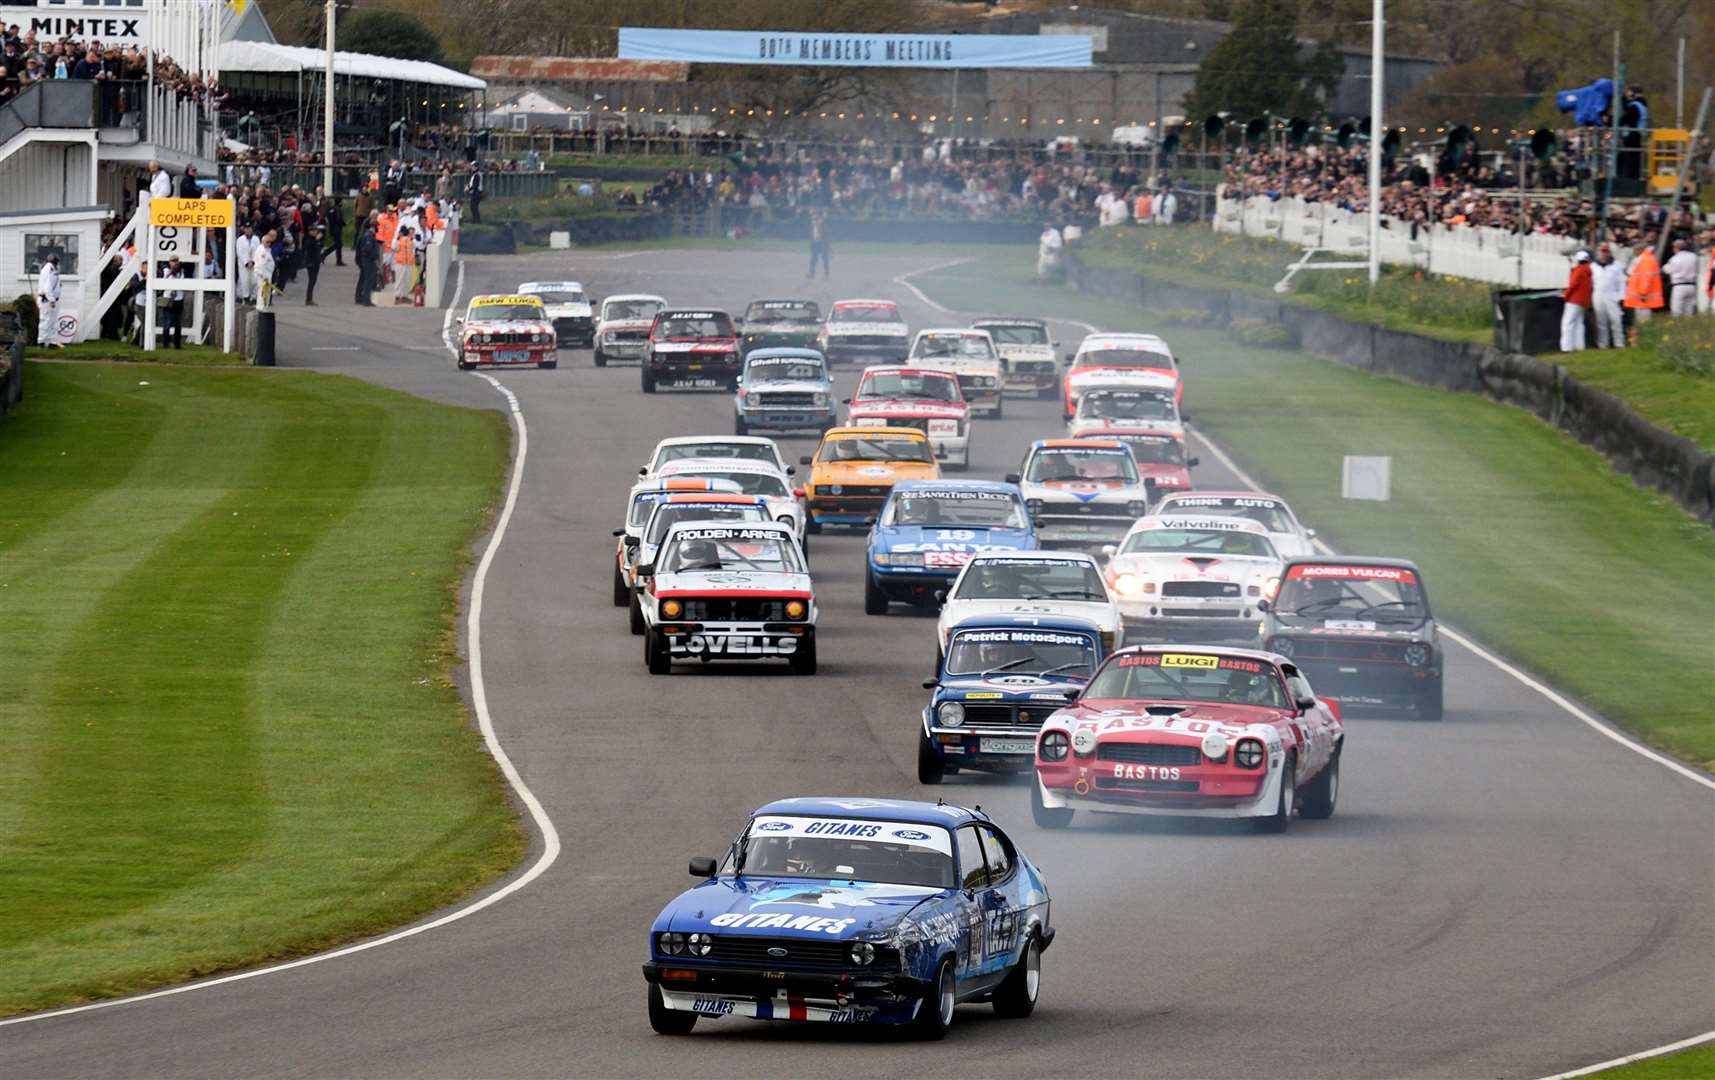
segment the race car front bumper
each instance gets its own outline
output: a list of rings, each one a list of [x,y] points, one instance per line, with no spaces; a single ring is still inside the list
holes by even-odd
[[[591,316],[573,317],[557,317],[552,320],[557,342],[561,346],[572,344],[587,346],[594,345],[594,320]]]
[[[1044,807],[1052,809],[1077,809],[1145,815],[1238,819],[1272,815],[1278,806],[1283,756],[1272,752],[1265,767],[1246,771],[1233,766],[1208,766],[1152,771],[1146,766],[1131,766],[1074,755],[1059,763],[1035,762],[1036,780]]]
[[[1045,367],[1038,369],[1027,368],[1020,370],[1010,366],[1004,380],[1004,391],[1009,394],[1019,394],[1040,395],[1043,391],[1055,388],[1061,380],[1051,361]]]
[[[868,571],[877,586],[889,600],[917,604],[926,604],[932,601],[936,591],[947,588],[957,575],[959,567],[944,568],[882,567],[870,562]]]
[[[815,624],[800,622],[759,622],[739,623],[690,622],[682,621],[657,623],[651,630],[664,636],[669,658],[675,662],[729,660],[789,660],[815,638]]]
[[[467,345],[461,355],[462,363],[469,367],[523,367],[556,362],[557,356],[554,347],[533,344],[514,347],[476,347]]]
[[[1039,513],[1033,516],[1038,520],[1037,533],[1039,541],[1043,546],[1079,550],[1096,550],[1108,544],[1118,544],[1123,541],[1135,519],[1129,516],[1092,515],[1087,517],[1070,517]]]
[[[755,430],[790,431],[806,430],[821,431],[837,424],[837,410],[830,406],[819,410],[813,407],[793,408],[741,408],[737,411],[747,428]]]
[[[839,338],[830,338],[823,352],[830,364],[839,363],[855,363],[869,365],[890,363],[903,364],[909,356],[910,342],[902,336],[896,341],[890,341],[884,344],[859,344],[842,342]]]
[[[1321,659],[1299,659],[1295,661],[1310,680],[1319,695],[1335,699],[1345,706],[1392,709],[1411,708],[1443,680],[1440,664],[1415,667],[1402,663],[1367,663],[1351,660]]]
[[[642,362],[647,358],[649,351],[649,341],[645,338],[611,340],[600,341],[599,346],[605,360],[610,361],[633,361]]]
[[[1028,771],[1034,763],[1036,730],[1020,728],[955,728],[925,725],[929,746],[943,763],[965,770],[1005,773],[1018,773]]]
[[[713,1017],[733,1015],[755,1018],[843,1023],[906,1023],[915,1018],[919,1004],[930,991],[930,983],[902,972],[860,971],[773,971],[757,968],[716,966],[705,963],[646,962],[641,966],[646,981],[661,986],[663,1002],[669,1009]]]
[[[1230,604],[1223,606],[1191,607],[1192,602],[1182,598],[1170,598],[1153,602],[1121,601],[1121,612],[1128,641],[1133,644],[1148,642],[1209,643],[1259,643],[1261,636],[1259,614],[1253,607]]]

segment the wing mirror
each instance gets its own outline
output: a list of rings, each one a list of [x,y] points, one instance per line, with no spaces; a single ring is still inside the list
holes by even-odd
[[[1069,703],[1077,702],[1082,693],[1082,688],[1068,688],[1063,692],[1066,700]]]
[[[1272,604],[1270,600],[1266,598],[1261,598],[1257,603],[1257,609],[1262,612],[1266,613],[1272,611]]]
[[[799,464],[807,466],[812,464],[812,458],[807,455],[800,457]]]
[[[1198,467],[1200,464],[1200,458],[1195,456],[1187,458],[1187,467],[1192,468]]]
[[[1308,538],[1314,539],[1317,535],[1317,531],[1313,528],[1307,528],[1305,531]]]
[[[653,563],[638,565],[635,569],[636,575],[641,578],[652,577],[655,569]]]
[[[939,605],[944,605],[947,598],[947,590],[937,590],[932,594],[935,602]]]
[[[612,535],[616,537],[624,536],[626,530],[622,528],[620,529],[616,529],[612,531]]]
[[[878,519],[876,516],[872,515],[865,518],[864,523],[865,525],[873,527],[877,523]]]
[[[1314,696],[1304,696],[1295,699],[1295,704],[1298,710],[1302,713],[1312,711],[1316,706],[1317,702]]]
[[[715,858],[704,856],[690,857],[688,868],[690,875],[703,878],[712,878],[716,875],[717,864]]]
[[[648,466],[646,465],[638,468],[638,476],[646,476],[648,472]]]
[[[851,398],[843,398],[841,403],[846,405],[850,405],[852,400]]]
[[[937,688],[939,684],[938,679],[925,679],[921,684],[924,689],[933,690]]]
[[[466,318],[462,317],[455,317],[454,322],[460,325],[464,324]]]
[[[624,543],[627,548],[636,548],[640,546],[641,536],[629,536],[624,539]]]
[[[786,476],[796,476],[796,466],[791,465],[787,465],[785,469]]]
[[[1101,554],[1106,558],[1110,560],[1116,556],[1118,552],[1117,545],[1109,544],[1101,546],[1100,550]]]
[[[1004,478],[1004,482],[1013,484],[1017,484],[1021,482],[1021,475],[1017,473],[1007,473]]]

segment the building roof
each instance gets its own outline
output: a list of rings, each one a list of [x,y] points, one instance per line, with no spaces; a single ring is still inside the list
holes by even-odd
[[[344,76],[402,81],[467,90],[483,90],[488,85],[485,81],[427,61],[408,60],[358,53],[335,51],[335,74]],[[219,69],[223,72],[324,72],[326,54],[324,50],[256,41],[226,41],[219,48]]]
[[[612,58],[572,58],[568,57],[483,55],[475,57],[469,66],[473,75],[496,81],[542,81],[685,82],[689,74],[689,64],[680,62],[624,60]]]

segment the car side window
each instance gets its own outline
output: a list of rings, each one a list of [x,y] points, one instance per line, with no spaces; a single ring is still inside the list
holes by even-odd
[[[986,861],[989,868],[990,884],[997,885],[1004,881],[1012,872],[1015,860],[1009,842],[995,830],[985,825],[978,829],[982,843]]]
[[[958,857],[961,876],[961,888],[968,890],[979,890],[987,887],[989,878],[982,842],[974,826],[966,825],[957,830]]]

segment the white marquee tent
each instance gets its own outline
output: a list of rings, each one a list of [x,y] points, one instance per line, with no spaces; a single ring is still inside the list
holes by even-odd
[[[368,54],[335,51],[335,75],[350,78],[384,79],[479,92],[487,87],[485,81],[427,61],[397,59]],[[319,49],[253,41],[228,41],[221,44],[219,66],[220,72],[295,73],[321,73],[325,71],[326,52]]]

